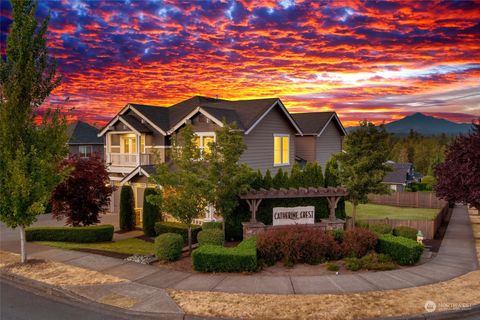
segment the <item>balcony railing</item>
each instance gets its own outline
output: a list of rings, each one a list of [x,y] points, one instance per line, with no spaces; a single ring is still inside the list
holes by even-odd
[[[113,166],[132,166],[134,167],[140,165],[153,165],[153,158],[154,154],[140,154],[140,158],[138,158],[138,154],[111,153],[107,153],[107,163],[109,163]]]

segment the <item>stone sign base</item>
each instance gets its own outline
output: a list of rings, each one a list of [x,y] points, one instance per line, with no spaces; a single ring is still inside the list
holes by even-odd
[[[243,239],[247,239],[253,236],[255,236],[266,231],[266,230],[273,229],[284,228],[295,225],[279,225],[281,226],[266,225],[261,222],[243,222]],[[331,230],[344,230],[345,226],[345,220],[339,219],[333,220],[325,219],[321,219],[320,223],[310,224],[300,224],[297,226],[303,226],[305,227],[319,229],[324,231]]]

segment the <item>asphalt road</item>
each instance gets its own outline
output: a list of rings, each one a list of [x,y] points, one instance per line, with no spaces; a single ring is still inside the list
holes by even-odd
[[[86,320],[127,319],[122,317],[117,317],[110,311],[99,310],[99,308],[76,302],[70,302],[62,301],[58,298],[51,296],[45,294],[41,296],[23,289],[15,286],[8,282],[0,279],[0,320],[47,320],[66,319],[70,320],[79,319]],[[134,317],[130,315],[128,319],[142,319],[139,317]]]

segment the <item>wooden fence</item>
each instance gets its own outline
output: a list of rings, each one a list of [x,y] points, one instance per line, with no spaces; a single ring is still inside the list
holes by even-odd
[[[449,210],[448,206],[444,206],[440,211],[436,218],[431,220],[411,220],[383,219],[363,219],[359,220],[363,223],[366,223],[370,225],[377,224],[381,224],[385,223],[390,225],[394,228],[400,226],[408,226],[422,231],[425,239],[433,239],[444,219],[448,217]],[[352,221],[350,218],[347,222],[347,229],[352,228]]]
[[[411,207],[432,208],[436,208],[440,209],[446,206],[447,202],[443,200],[437,198],[433,192],[395,192],[390,194],[384,195],[370,194],[368,197],[369,203],[371,203],[383,205],[387,205],[403,207]]]

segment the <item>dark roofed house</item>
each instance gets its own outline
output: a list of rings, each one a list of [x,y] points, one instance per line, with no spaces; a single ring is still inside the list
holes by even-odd
[[[326,162],[330,159],[331,155],[342,151],[342,147],[343,139],[346,134],[346,132],[338,117],[335,112],[312,112],[310,113],[300,113],[292,114],[292,116],[302,131],[301,135],[296,135],[295,139],[296,155],[299,159],[308,162],[318,162],[325,171]]]
[[[416,173],[413,164],[409,163],[396,163],[392,161],[388,161],[387,164],[391,166],[392,171],[387,172],[382,182],[389,185],[390,189],[394,191],[404,191],[405,187],[407,186],[415,180]]]
[[[98,154],[102,159],[104,155],[104,141],[103,137],[98,137],[99,130],[95,127],[85,122],[81,121],[75,121],[67,126],[67,130],[69,150],[69,154],[73,155],[77,155],[82,158],[86,158],[90,157],[94,153]]]
[[[223,125],[224,121],[228,123],[236,123],[237,127],[243,134],[247,149],[243,154],[240,161],[264,173],[269,169],[274,175],[278,169],[290,170],[298,155],[297,138],[304,136],[304,130],[320,142],[310,146],[319,155],[308,159],[308,161],[327,161],[332,152],[341,152],[341,141],[344,134],[343,126],[333,112],[326,116],[322,113],[312,113],[315,119],[313,124],[308,123],[299,115],[290,114],[279,98],[243,100],[226,100],[199,96],[195,96],[168,107],[163,107],[135,104],[127,104],[98,134],[106,140],[105,156],[112,184],[121,185],[127,182],[133,186],[135,197],[135,206],[137,213],[137,224],[141,224],[141,211],[143,207],[143,191],[149,185],[148,178],[154,170],[153,155],[159,156],[159,161],[168,162],[168,153],[165,151],[171,147],[170,137],[187,123],[191,123],[198,138],[198,144],[202,152],[207,148],[208,143],[215,140],[215,129]],[[117,213],[119,206],[119,187],[113,196],[111,210]],[[328,138],[335,141],[329,145]],[[322,114],[323,120],[319,123]]]

